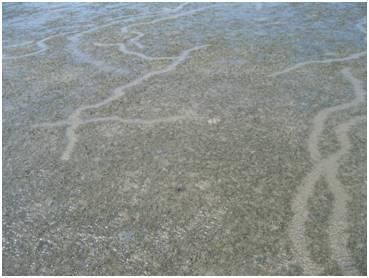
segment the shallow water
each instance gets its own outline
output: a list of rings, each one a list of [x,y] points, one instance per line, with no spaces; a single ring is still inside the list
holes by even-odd
[[[295,4],[291,3],[93,3],[3,3],[3,273],[7,275],[298,275],[306,274],[345,275],[366,274],[366,91],[366,3]]]

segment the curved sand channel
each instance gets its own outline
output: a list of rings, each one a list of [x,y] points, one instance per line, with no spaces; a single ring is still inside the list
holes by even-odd
[[[120,98],[125,95],[127,89],[137,86],[155,76],[163,74],[175,70],[177,66],[186,61],[191,53],[194,51],[207,47],[209,45],[196,46],[183,51],[178,57],[149,57],[144,54],[143,53],[127,49],[124,43],[119,43],[120,49],[124,54],[137,56],[145,60],[171,60],[171,63],[162,69],[149,72],[142,76],[124,85],[117,87],[113,92],[111,96],[100,102],[95,104],[81,106],[70,115],[67,120],[53,123],[46,123],[35,125],[35,127],[54,127],[67,126],[66,135],[68,142],[66,147],[61,157],[62,160],[69,160],[71,155],[78,140],[77,130],[81,125],[89,123],[96,123],[110,121],[114,121],[127,124],[132,123],[150,124],[161,123],[170,123],[174,121],[192,118],[188,116],[175,116],[168,119],[162,119],[150,121],[135,119],[121,119],[117,117],[93,118],[86,121],[81,119],[81,113],[87,110],[100,108]],[[195,12],[201,11],[209,8],[208,6],[156,19],[149,22],[138,23],[132,24],[127,27],[122,28],[122,32],[124,33],[128,32],[127,28],[130,27],[148,25],[172,19],[176,19],[179,17],[189,15]],[[135,45],[140,45],[138,40],[144,36],[144,34],[137,32],[132,32],[137,35],[130,39]],[[185,5],[182,4],[175,9],[175,11],[182,9]],[[85,31],[78,34],[75,38],[79,38]],[[96,44],[99,46],[109,46],[111,45],[106,45]],[[89,29],[87,32],[92,32]]]
[[[362,88],[361,82],[352,75],[348,68],[342,70],[343,76],[349,80],[354,89],[355,97],[353,101],[323,110],[314,118],[313,123],[312,131],[308,139],[309,152],[314,160],[315,164],[311,172],[305,176],[294,200],[292,204],[292,209],[295,214],[293,218],[289,229],[289,233],[295,247],[295,256],[301,258],[305,274],[312,274],[319,275],[323,269],[311,260],[306,246],[305,235],[305,223],[308,217],[308,200],[313,194],[314,186],[321,176],[325,177],[333,194],[335,199],[331,223],[328,229],[330,244],[334,258],[344,273],[353,275],[357,274],[353,267],[353,263],[350,255],[347,249],[347,215],[346,204],[349,197],[337,177],[337,173],[340,159],[349,152],[351,145],[347,133],[351,127],[360,121],[365,119],[365,116],[356,117],[336,127],[335,132],[340,143],[341,149],[327,158],[320,161],[320,155],[318,145],[318,140],[323,130],[324,124],[328,116],[333,113],[354,107],[363,101],[365,92]]]

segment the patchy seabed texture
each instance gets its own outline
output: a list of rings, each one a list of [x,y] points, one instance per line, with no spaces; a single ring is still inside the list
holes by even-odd
[[[3,11],[3,275],[10,275],[366,275],[366,3],[295,4],[211,3],[66,4],[4,3]]]

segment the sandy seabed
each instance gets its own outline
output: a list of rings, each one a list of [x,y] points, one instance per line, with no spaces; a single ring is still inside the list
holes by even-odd
[[[366,3],[287,4],[275,3],[103,3],[3,3],[3,275],[366,275],[366,75]]]

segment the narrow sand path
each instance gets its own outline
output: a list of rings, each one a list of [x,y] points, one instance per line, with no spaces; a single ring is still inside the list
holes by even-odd
[[[338,62],[345,62],[363,57],[366,55],[366,51],[362,51],[362,52],[355,53],[345,57],[338,58],[334,58],[319,60],[306,61],[298,63],[285,69],[284,70],[275,72],[269,75],[269,77],[276,77],[283,74],[293,71],[305,66],[315,64],[328,64]]]
[[[362,33],[367,34],[367,28],[363,26],[365,25],[367,20],[365,16],[364,18],[363,18],[358,22],[356,26]]]
[[[329,115],[333,113],[351,108],[361,103],[364,99],[364,95],[359,88],[355,88],[354,92],[355,94],[354,98],[351,102],[345,103],[341,105],[327,108],[321,111],[317,114],[313,120],[313,127],[308,140],[308,150],[311,156],[312,160],[317,161],[321,160],[321,155],[318,147],[319,143],[320,136],[323,132],[325,123]],[[351,78],[353,78],[349,70],[347,68],[342,71],[342,74],[352,82],[352,84],[358,83]]]
[[[128,50],[124,43],[94,43],[95,46],[104,47],[118,47],[119,51],[127,55],[135,56],[144,60],[150,61],[163,60],[171,60],[175,58],[176,57],[154,57],[148,56],[142,53],[134,51]]]
[[[82,125],[90,123],[97,123],[111,121],[117,121],[122,123],[145,124],[170,123],[181,120],[191,118],[189,115],[183,116],[174,116],[163,119],[151,120],[127,119],[123,119],[115,116],[111,117],[99,117],[86,120],[81,120],[81,113],[87,110],[100,108],[120,98],[125,95],[127,89],[140,85],[144,82],[158,75],[161,75],[167,73],[176,69],[176,67],[186,61],[192,52],[207,47],[207,45],[201,45],[182,51],[178,57],[155,57],[155,59],[168,59],[172,62],[163,68],[163,69],[151,71],[143,75],[124,85],[120,86],[113,90],[112,95],[98,103],[80,106],[69,116],[67,120],[50,123],[45,123],[36,125],[33,127],[43,127],[50,128],[54,127],[67,126],[66,131],[67,145],[61,157],[62,160],[69,160],[72,153],[78,141],[77,129]],[[162,21],[176,18],[194,13],[194,12],[206,9],[209,7],[205,7],[185,12],[153,20],[148,22],[133,24],[129,26],[139,26],[153,24]],[[149,60],[154,58],[139,52],[127,50],[122,42],[120,46],[126,54],[133,55]],[[136,45],[138,42],[138,37],[141,38],[144,34],[136,32],[136,37],[130,39],[130,41],[135,40]],[[179,5],[182,8],[186,5]],[[129,32],[126,28],[124,32]],[[81,33],[76,38],[80,37]],[[85,32],[92,32],[89,30]]]
[[[366,116],[358,116],[345,123],[338,126],[335,130],[338,139],[342,148],[328,159],[325,166],[326,178],[330,189],[334,194],[334,206],[328,230],[330,245],[333,257],[336,261],[345,275],[356,275],[360,274],[356,270],[350,253],[347,247],[349,235],[348,233],[347,204],[350,198],[345,189],[337,177],[339,167],[340,165],[338,161],[350,152],[351,143],[347,134],[351,127],[366,119]]]
[[[349,197],[337,178],[337,173],[340,159],[350,151],[351,144],[347,134],[351,126],[364,119],[365,116],[356,117],[336,127],[335,131],[341,147],[340,150],[321,161],[318,144],[318,140],[324,128],[324,125],[328,116],[335,112],[349,109],[359,104],[365,100],[365,94],[361,82],[352,75],[347,67],[341,71],[344,77],[349,80],[354,90],[355,99],[350,102],[333,107],[324,109],[314,118],[313,123],[312,131],[308,139],[308,148],[311,156],[315,164],[311,172],[306,175],[298,189],[296,196],[292,203],[292,208],[294,215],[289,228],[289,235],[294,244],[296,257],[301,259],[304,269],[305,274],[312,274],[316,275],[321,274],[323,269],[312,261],[307,247],[305,233],[305,223],[308,218],[308,200],[313,194],[314,186],[320,177],[325,177],[328,183],[330,189],[334,196],[334,204],[333,211],[328,231],[333,257],[336,261],[345,275],[352,275],[356,274],[351,257],[347,249],[347,215],[346,204]]]
[[[110,26],[124,23],[126,20],[130,21],[134,19],[152,17],[157,15],[162,16],[150,21],[136,23],[132,23],[122,28],[122,32],[124,33],[128,32],[128,28],[138,26],[151,25],[163,21],[174,19],[185,16],[188,16],[193,14],[207,9],[212,6],[208,6],[190,10],[180,13],[176,13],[184,8],[186,3],[184,3],[173,9],[168,9],[164,12],[158,13],[147,13],[139,15],[133,16],[123,16],[110,22],[87,30],[79,33],[69,38],[70,42],[68,45],[70,52],[79,62],[89,64],[95,67],[100,71],[122,75],[129,73],[128,69],[107,64],[106,61],[99,60],[87,53],[81,50],[79,46],[81,39],[87,34],[89,34]],[[143,49],[143,45],[139,43],[139,38],[140,39],[145,35],[140,32],[134,32],[137,36],[129,41],[139,48],[139,49]],[[124,46],[124,50],[128,50]]]
[[[335,198],[333,210],[328,229],[329,238],[332,255],[345,275],[353,275],[357,274],[351,257],[347,249],[347,214],[346,205],[349,198],[337,177],[337,173],[340,159],[350,151],[351,143],[347,135],[350,128],[358,122],[365,119],[365,116],[356,117],[346,122],[339,125],[335,128],[335,132],[341,147],[339,151],[322,160],[319,148],[319,139],[324,129],[327,118],[333,113],[349,109],[354,107],[365,101],[365,93],[362,82],[353,76],[349,69],[345,68],[341,72],[344,77],[350,82],[354,90],[354,99],[347,103],[324,109],[314,117],[311,132],[307,140],[308,150],[314,164],[313,169],[305,176],[297,190],[296,196],[292,203],[292,210],[294,214],[289,227],[289,235],[294,245],[294,253],[295,257],[300,259],[303,266],[305,274],[314,275],[322,274],[323,268],[312,261],[307,246],[305,234],[305,224],[308,217],[309,211],[307,206],[309,198],[313,195],[314,188],[319,178],[323,177],[327,180],[329,187]],[[271,77],[275,77],[312,64],[326,64],[340,62],[346,62],[366,56],[365,50],[345,57],[337,58],[332,58],[321,60],[305,61],[269,75]],[[360,31],[366,34],[366,31],[361,20],[356,26]]]
[[[49,49],[49,46],[45,43],[48,41],[55,38],[70,35],[76,33],[76,31],[70,31],[72,32],[67,32],[59,34],[49,36],[40,40],[36,42],[36,44],[39,49],[37,50],[26,54],[14,56],[3,56],[3,60],[9,60],[23,58],[32,56],[45,52]],[[18,45],[8,46],[8,48],[11,47],[19,47],[23,45],[19,44]],[[29,42],[23,43],[24,45],[28,44],[29,45],[33,43],[33,41]]]
[[[31,41],[27,41],[15,44],[9,45],[5,45],[4,44],[3,49],[12,48],[16,48],[23,47],[27,45],[33,44],[34,42],[32,39]]]
[[[52,35],[42,39],[36,42],[36,44],[39,49],[35,51],[26,54],[13,56],[9,56],[3,55],[3,60],[10,60],[29,57],[45,52],[50,48],[46,43],[47,41],[57,37],[76,34],[68,39],[70,39],[69,49],[70,48],[72,54],[80,59],[80,61],[94,65],[105,71],[116,72],[123,74],[127,73],[127,71],[121,71],[117,68],[112,66],[108,66],[104,64],[104,62],[95,59],[89,55],[79,50],[78,45],[79,40],[83,35],[94,32],[102,28],[105,28],[112,25],[121,23],[123,19],[130,19],[128,20],[158,15],[162,15],[158,13],[151,14],[147,13],[142,15],[132,16],[128,15],[119,17],[107,23],[103,24],[99,26],[95,26],[91,28],[91,24],[83,25],[85,27],[89,27],[87,30],[79,31],[64,32],[59,34]],[[27,42],[6,46],[4,46],[4,49],[8,48],[12,48],[21,47],[26,45],[30,45],[35,41],[27,41]],[[182,3],[177,7],[172,9],[168,9],[167,13],[172,13],[177,12],[184,8],[188,3]],[[132,42],[135,43],[139,46],[141,45],[137,41],[140,37]],[[80,26],[68,26],[68,28],[75,28]],[[191,12],[197,12],[197,10],[192,10]],[[143,36],[143,33],[138,34]],[[182,14],[177,16],[183,16]]]
[[[142,49],[144,48],[144,45],[138,41],[145,35],[143,33],[136,31],[131,31],[131,33],[136,35],[135,37],[130,40],[130,42],[136,46],[137,48]]]
[[[137,31],[130,31],[131,28],[140,26],[151,25],[164,21],[177,19],[177,18],[193,14],[210,8],[210,6],[205,6],[207,7],[203,7],[183,12],[168,16],[155,19],[150,21],[144,22],[134,23],[127,26],[122,27],[121,30],[122,33],[131,33],[135,35],[135,36],[129,39],[127,42],[134,45],[140,49],[143,49],[144,47],[139,41],[145,34],[141,32]],[[157,57],[152,57],[148,56],[143,53],[127,49],[126,45],[123,43],[107,44],[95,43],[95,45],[100,46],[119,46],[119,50],[123,53],[127,55],[137,56],[142,59],[150,61],[161,60],[171,60],[176,58],[174,57],[169,57],[165,56]],[[176,8],[168,10],[171,12],[177,12],[190,3],[183,3]]]
[[[61,157],[62,160],[69,160],[72,152],[78,139],[76,132],[79,127],[83,122],[80,118],[81,113],[87,110],[100,108],[120,98],[125,95],[127,89],[139,85],[155,76],[167,73],[176,69],[177,66],[185,61],[189,56],[191,52],[192,52],[208,46],[204,45],[191,48],[184,51],[170,64],[163,69],[150,72],[124,85],[119,87],[114,90],[112,95],[104,100],[98,103],[89,105],[85,105],[80,107],[73,112],[67,120],[71,123],[67,129],[66,134],[68,141],[68,143],[64,152]]]
[[[185,111],[183,114],[153,119],[128,118],[128,119],[117,116],[96,117],[80,121],[80,125],[83,125],[93,123],[112,122],[116,122],[124,124],[149,125],[153,125],[165,123],[173,123],[179,121],[189,120],[194,119],[202,119],[198,116],[192,111]],[[57,121],[59,122],[35,124],[33,127],[38,128],[47,128],[66,127],[72,125],[72,123],[68,121]]]
[[[82,121],[82,124],[94,123],[107,122],[116,122],[124,124],[150,125],[153,125],[167,123],[172,123],[187,120],[196,119],[194,118],[199,119],[192,111],[188,111],[182,115],[171,116],[163,118],[152,119],[148,120],[144,119],[124,119],[116,116],[104,117],[93,118],[86,120]]]
[[[339,161],[350,151],[351,143],[348,134],[351,127],[366,119],[365,115],[355,117],[348,121],[339,125],[335,128],[335,132],[341,147],[339,151],[329,157],[326,164],[326,177],[330,189],[334,194],[335,199],[333,212],[328,231],[331,244],[330,244],[334,258],[343,271],[345,275],[356,275],[358,274],[354,268],[353,262],[347,248],[348,238],[349,234],[348,233],[347,208],[346,208],[349,197],[343,186],[337,177],[339,166]],[[363,88],[363,82],[353,76],[347,68],[342,70],[343,75],[348,79],[353,87],[355,94],[354,106],[360,104],[361,102],[365,102],[365,91]]]
[[[76,61],[82,63],[91,65],[98,69],[99,71],[124,75],[128,73],[128,69],[107,64],[105,61],[99,60],[89,54],[85,52],[80,49],[80,41],[85,35],[93,33],[101,29],[109,27],[115,25],[120,24],[126,20],[130,20],[134,19],[143,18],[154,15],[156,14],[141,14],[134,16],[122,16],[115,19],[107,23],[102,24],[78,33],[68,38],[69,40],[67,47],[70,53]]]

